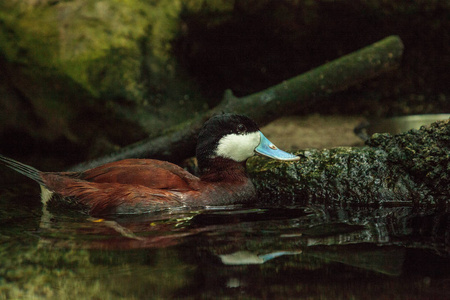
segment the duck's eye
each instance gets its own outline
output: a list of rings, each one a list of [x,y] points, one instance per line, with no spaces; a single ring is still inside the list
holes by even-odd
[[[240,124],[237,126],[237,132],[240,134],[246,132],[247,128],[244,126],[246,125]]]

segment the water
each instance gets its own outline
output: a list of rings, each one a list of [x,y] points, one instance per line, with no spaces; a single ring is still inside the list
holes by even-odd
[[[237,298],[246,299],[450,299],[450,217],[447,211],[417,211],[408,207],[377,209],[335,209],[320,207],[249,208],[236,206],[185,212],[180,211],[114,219],[94,219],[77,212],[42,210],[36,186],[27,184],[0,189],[0,299],[166,299],[170,298],[219,299]]]

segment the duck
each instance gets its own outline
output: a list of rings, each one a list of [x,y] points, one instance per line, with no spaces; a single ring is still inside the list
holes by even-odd
[[[282,161],[298,161],[299,157],[278,148],[265,137],[255,122],[247,116],[234,114],[220,114],[212,117],[204,123],[198,135],[196,150],[196,155],[199,172],[199,176],[194,175],[177,165],[170,162],[152,159],[126,159],[109,163],[80,172],[44,172],[0,154],[1,163],[37,182],[42,190],[63,199],[70,199],[86,208],[89,215],[94,216],[140,214],[175,208],[192,208],[244,204],[252,200],[256,195],[255,187],[246,172],[246,161],[255,154]]]

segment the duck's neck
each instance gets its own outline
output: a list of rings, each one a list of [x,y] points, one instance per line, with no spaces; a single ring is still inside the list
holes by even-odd
[[[209,160],[207,165],[201,168],[201,175],[200,177],[202,181],[213,182],[243,182],[248,180],[248,177],[245,171],[246,161],[241,162],[237,162],[233,160],[221,157],[217,157]]]

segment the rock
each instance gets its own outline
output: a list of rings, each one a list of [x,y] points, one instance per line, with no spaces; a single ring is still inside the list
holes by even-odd
[[[204,109],[203,99],[195,92],[195,88],[178,68],[171,54],[171,43],[178,31],[181,2],[159,1],[155,3],[145,3],[141,1],[106,1],[102,0],[44,1],[5,1],[0,4],[0,91],[1,95],[0,106],[4,110],[0,114],[0,140],[8,140],[0,150],[4,153],[14,153],[34,148],[36,152],[43,152],[48,148],[58,148],[66,153],[76,148],[78,155],[67,159],[69,164],[114,151],[119,147],[160,132],[168,126],[175,124]],[[21,141],[16,146],[11,136],[22,136]]]

